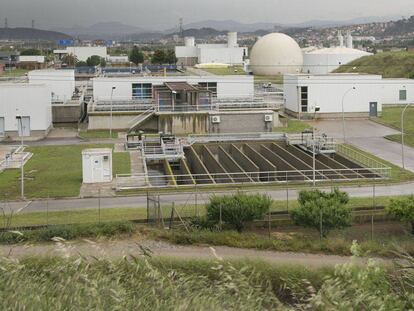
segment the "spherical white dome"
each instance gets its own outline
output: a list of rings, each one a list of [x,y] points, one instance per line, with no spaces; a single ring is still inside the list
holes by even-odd
[[[303,55],[299,46],[295,40],[289,36],[281,33],[271,33],[259,39],[254,45],[251,52],[250,63],[250,67],[254,74],[261,75],[273,75],[293,73],[301,73],[303,62]]]

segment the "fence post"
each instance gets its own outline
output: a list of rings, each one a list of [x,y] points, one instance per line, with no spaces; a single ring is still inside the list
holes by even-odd
[[[323,238],[323,232],[322,234],[323,230],[323,222],[322,224],[323,219],[322,212],[322,208],[320,208],[320,240],[324,239]]]
[[[271,204],[269,204],[268,213],[268,234],[270,240],[271,238]]]
[[[375,182],[373,185],[373,206],[371,218],[371,240],[373,240],[374,234],[374,213],[376,209],[376,195]]]
[[[49,222],[49,194],[46,201],[46,225],[48,228]]]
[[[99,225],[101,221],[100,208],[101,210],[101,188],[99,188],[98,195],[98,221]]]
[[[174,214],[175,206],[175,202],[172,202],[171,216],[170,217],[169,228],[171,231],[172,227]]]
[[[222,230],[222,206],[220,203],[219,210],[219,228],[221,232]]]
[[[289,213],[289,189],[287,186],[286,191],[286,205],[287,213]]]
[[[197,217],[199,217],[198,208],[198,197],[197,188],[197,184],[195,184],[195,212]]]

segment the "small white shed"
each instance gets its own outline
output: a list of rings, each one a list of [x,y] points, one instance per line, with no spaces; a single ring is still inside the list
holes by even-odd
[[[113,177],[112,174],[112,149],[108,148],[94,148],[92,149],[86,149],[82,151],[83,180],[83,183],[96,183],[111,182]]]

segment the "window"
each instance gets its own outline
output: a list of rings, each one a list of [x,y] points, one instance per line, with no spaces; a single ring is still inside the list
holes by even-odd
[[[300,87],[300,94],[301,108],[301,112],[308,112],[308,88],[307,86],[304,86]]]
[[[132,95],[133,99],[152,99],[152,84],[150,83],[133,83],[132,86]]]
[[[212,92],[213,94],[213,96],[217,96],[217,82],[201,82],[197,84],[202,88]]]
[[[399,90],[399,100],[402,101],[406,101],[407,99],[407,90]]]

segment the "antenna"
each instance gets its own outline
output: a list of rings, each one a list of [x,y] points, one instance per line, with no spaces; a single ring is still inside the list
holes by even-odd
[[[35,27],[35,20],[32,20],[31,25],[32,29],[36,28]]]
[[[183,17],[179,18],[179,32],[181,39],[183,36],[184,31],[183,26],[183,18],[181,18]]]
[[[4,23],[6,30],[8,27],[8,20],[6,16],[5,21],[5,25]]]

